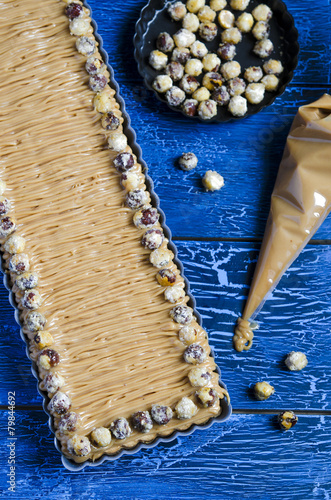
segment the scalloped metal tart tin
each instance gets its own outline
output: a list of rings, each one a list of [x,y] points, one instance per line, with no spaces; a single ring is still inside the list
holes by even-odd
[[[98,49],[104,61],[107,65],[110,75],[109,85],[116,91],[116,98],[120,106],[124,120],[123,126],[125,135],[127,136],[129,144],[133,152],[137,157],[137,161],[142,165],[146,179],[146,185],[151,195],[152,201],[152,205],[156,207],[160,213],[161,219],[161,224],[165,235],[169,240],[169,247],[175,254],[174,262],[178,267],[184,279],[186,288],[186,293],[190,299],[188,305],[192,307],[195,315],[199,324],[201,324],[201,318],[199,314],[196,310],[195,300],[190,293],[189,284],[183,273],[183,267],[177,256],[177,249],[171,241],[171,233],[169,229],[166,225],[164,214],[159,206],[159,200],[153,189],[153,183],[147,172],[147,167],[142,158],[141,148],[136,144],[136,136],[134,131],[130,125],[130,119],[125,110],[125,104],[119,93],[119,87],[113,75],[113,71],[108,62],[108,55],[102,48],[102,40],[97,31],[97,24],[92,20],[92,24],[94,31],[94,35],[99,45]],[[55,438],[55,445],[60,453],[64,467],[71,471],[78,471],[88,466],[97,466],[106,461],[111,461],[115,460],[123,455],[131,455],[136,453],[141,449],[153,448],[159,443],[172,441],[178,436],[190,435],[195,429],[205,429],[211,426],[215,421],[222,422],[228,419],[231,414],[231,406],[229,402],[226,398],[220,401],[221,409],[221,414],[216,417],[211,417],[208,421],[203,424],[192,424],[187,430],[181,431],[174,431],[171,435],[164,437],[156,437],[153,442],[147,443],[140,442],[134,447],[129,449],[125,449],[125,445],[117,454],[111,455],[104,455],[93,462],[91,460],[81,463],[77,463],[69,459],[62,453],[59,441]],[[19,310],[15,301],[14,295],[11,291],[8,275],[4,273],[4,284],[9,292],[10,303],[15,308],[15,319],[20,326],[19,315]],[[36,388],[43,399],[43,407],[49,418],[49,426],[54,435],[55,431],[53,424],[53,420],[47,409],[49,399],[46,393],[40,390],[38,383]],[[28,340],[21,328],[20,333],[21,337],[26,344],[26,354],[31,359],[29,355],[29,345]],[[35,362],[32,362],[32,373],[39,383],[37,367]],[[225,385],[219,380],[220,387],[226,389]],[[92,16],[92,11],[89,5],[85,3],[86,7],[90,9]],[[214,356],[213,350],[210,355]]]
[[[156,92],[152,86],[154,79],[163,72],[152,69],[148,61],[150,52],[156,48],[156,39],[160,32],[167,32],[171,35],[175,34],[182,26],[181,21],[176,22],[171,19],[167,11],[168,7],[171,3],[164,0],[149,0],[148,4],[142,9],[140,18],[136,24],[136,29],[134,38],[135,56],[138,65],[138,69],[148,89],[152,90],[159,100],[175,111],[181,113],[188,118],[208,123],[215,122],[226,122],[230,120],[238,120],[257,113],[274,102],[277,97],[283,94],[287,86],[293,78],[294,71],[297,66],[299,53],[298,32],[295,26],[293,17],[288,11],[285,3],[280,0],[265,0],[261,1],[251,0],[245,12],[250,12],[258,5],[262,3],[268,5],[274,13],[269,23],[271,29],[269,37],[275,46],[270,58],[281,60],[284,70],[280,77],[279,87],[276,92],[265,92],[265,96],[262,102],[255,105],[248,103],[248,112],[242,117],[235,117],[228,111],[226,106],[222,107],[218,106],[218,113],[213,119],[203,120],[197,115],[190,117],[184,114],[181,108],[168,105],[164,95]],[[252,49],[256,41],[252,34],[243,34],[243,41],[237,45],[237,54],[234,59],[240,63],[243,70],[251,66],[261,66],[268,59],[262,59],[253,53]],[[220,41],[220,34],[222,30],[216,20],[219,30],[217,37],[210,43],[197,36],[207,47],[210,52],[216,52]],[[228,5],[224,8],[233,12],[236,18],[243,12],[235,11]],[[196,78],[201,82],[202,75]]]

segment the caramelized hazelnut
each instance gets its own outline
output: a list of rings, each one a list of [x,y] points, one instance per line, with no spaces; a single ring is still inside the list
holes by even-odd
[[[107,428],[103,427],[99,427],[92,431],[91,436],[91,440],[94,445],[98,447],[104,447],[109,445],[111,441],[111,436],[110,432]]]
[[[60,419],[58,423],[58,430],[61,434],[65,434],[66,435],[76,431],[77,429],[78,415],[74,412],[70,412],[68,413],[63,415]]]
[[[57,392],[60,388],[64,386],[65,382],[65,380],[60,374],[56,373],[49,373],[44,379],[43,383],[44,385],[45,390],[49,393],[53,394]]]
[[[93,56],[88,58],[86,64],[85,63],[85,68],[88,74],[93,75],[95,75],[105,70],[106,68],[105,64],[98,58]]]
[[[232,97],[236,95],[240,95],[244,93],[246,89],[246,85],[243,79],[242,79],[238,77],[228,80],[227,84],[227,88],[230,95]]]
[[[186,325],[181,328],[178,333],[179,339],[181,342],[187,345],[190,345],[196,342],[197,338],[197,330],[191,325]]]
[[[27,255],[23,253],[19,254],[16,254],[12,256],[9,262],[9,270],[14,273],[19,274],[23,274],[24,272],[29,271],[30,267],[29,259]]]
[[[111,423],[110,429],[115,438],[121,440],[125,439],[130,436],[132,432],[128,422],[125,418],[122,417],[117,419]]]
[[[58,365],[60,361],[60,357],[57,351],[50,349],[47,348],[42,351],[39,356],[38,360],[38,364],[39,368],[44,368],[42,369],[48,370],[53,367]]]
[[[127,152],[124,152],[120,154],[114,159],[114,165],[115,167],[118,172],[124,172],[130,169],[134,166],[134,158],[132,154]]]
[[[143,247],[147,249],[154,250],[160,247],[164,241],[164,237],[162,231],[159,229],[151,229],[147,231],[146,231],[142,239],[142,243]]]
[[[217,36],[217,26],[215,23],[207,21],[200,24],[199,29],[199,33],[200,37],[206,41],[210,42],[211,41]]]
[[[15,234],[14,234],[7,239],[4,244],[4,250],[9,253],[12,254],[16,254],[23,253],[23,252],[25,248],[25,243],[26,243],[24,238]]]
[[[185,48],[189,47],[195,42],[196,38],[196,36],[192,32],[188,30],[183,28],[184,29],[180,29],[177,33],[176,32],[173,38],[177,47],[185,47]]]
[[[165,71],[168,76],[174,81],[178,81],[182,78],[184,73],[184,69],[182,65],[178,62],[173,61],[167,65]]]
[[[64,414],[68,412],[71,406],[71,402],[69,397],[64,393],[58,391],[52,398],[49,403],[47,407],[50,413],[56,416],[59,416]]]
[[[221,44],[220,43],[219,49],[218,47],[217,53],[221,59],[228,61],[233,60],[233,59],[236,55],[236,46],[233,44],[226,42]]]
[[[180,88],[185,92],[188,94],[192,94],[199,86],[200,85],[198,81],[194,76],[186,74],[182,79],[179,84]]]
[[[288,430],[292,428],[298,422],[298,418],[293,411],[282,411],[278,416],[278,422],[282,430]]]
[[[44,316],[38,312],[37,311],[33,311],[28,313],[25,319],[25,322],[28,329],[33,332],[43,330],[46,324],[46,320]]]
[[[125,203],[125,205],[129,208],[133,210],[137,210],[141,208],[148,203],[148,197],[146,191],[145,191],[141,189],[134,189],[136,190],[129,191],[126,196]]]
[[[227,105],[229,103],[230,97],[230,96],[225,86],[220,86],[222,87],[215,88],[213,92],[211,97],[218,105],[223,106]]]
[[[158,37],[156,43],[158,50],[159,50],[163,52],[171,52],[174,48],[174,41],[171,36],[167,33],[165,32],[161,32]]]
[[[203,347],[199,344],[197,343],[193,343],[186,348],[183,355],[185,362],[191,364],[200,364],[204,362],[206,360],[207,356],[206,352]]]
[[[166,67],[168,60],[168,56],[164,53],[158,50],[154,50],[150,53],[149,58],[149,63],[154,69],[158,71],[163,69]]]
[[[177,62],[183,65],[187,64],[186,63],[190,58],[191,57],[189,49],[184,47],[176,47],[173,51],[172,53],[171,60],[175,62]]]
[[[140,183],[140,179],[136,172],[132,172],[130,170],[121,174],[120,181],[121,186],[125,189],[129,191],[130,191],[134,190],[138,188]]]
[[[176,273],[174,272],[170,269],[162,269],[157,273],[156,277],[159,284],[164,287],[171,287],[175,285],[177,277],[176,278]]]
[[[73,2],[68,5],[67,5],[65,9],[65,13],[70,20],[81,17],[84,15],[83,6],[77,3]]]
[[[224,81],[223,77],[218,73],[216,72],[209,72],[204,75],[202,83],[204,87],[205,87],[210,91],[214,90],[215,88],[220,87],[223,85]]]
[[[211,375],[208,371],[206,367],[204,367],[196,366],[189,371],[188,376],[190,382],[193,387],[204,387],[209,385],[211,381]]]
[[[165,406],[157,404],[156,404],[152,406],[151,413],[152,418],[155,422],[156,424],[160,425],[164,425],[168,423],[172,418],[173,414],[172,410],[169,406]]]
[[[89,80],[89,85],[92,91],[96,92],[100,92],[106,87],[107,83],[107,79],[104,75],[100,74],[95,74],[91,76]]]
[[[170,312],[170,315],[174,321],[180,324],[185,325],[191,322],[193,318],[193,314],[191,308],[188,307],[184,305],[177,305],[179,306],[175,306]]]
[[[135,412],[132,416],[132,422],[134,429],[138,430],[140,432],[145,433],[149,432],[152,428],[153,424],[152,420],[148,411],[137,411],[139,412]]]
[[[90,29],[90,23],[88,19],[80,18],[74,18],[74,19],[70,21],[69,26],[70,34],[75,36],[79,36],[86,35]]]
[[[167,249],[157,249],[153,251],[152,251],[150,255],[150,261],[152,265],[158,268],[160,268],[168,266],[174,257],[174,253]]]
[[[76,44],[77,51],[81,54],[85,56],[89,56],[93,55],[96,49],[96,45],[94,40],[86,36],[82,36],[77,39]]]
[[[21,300],[21,303],[23,307],[29,309],[34,310],[39,308],[42,303],[42,298],[38,290],[25,290],[24,295]]]
[[[16,229],[16,220],[10,216],[0,217],[0,238],[3,238],[8,236],[13,233]]]
[[[183,153],[179,159],[179,165],[181,169],[185,171],[189,171],[193,169],[197,166],[198,162],[198,158],[197,157],[194,153],[189,152],[187,153]]]
[[[194,99],[188,99],[183,103],[182,108],[184,112],[187,116],[194,116],[197,114],[198,106],[198,101]]]
[[[217,106],[215,101],[211,99],[208,99],[208,100],[201,102],[198,109],[198,113],[201,118],[205,120],[207,120],[212,118],[217,115]]]
[[[253,28],[252,31],[253,36],[258,40],[262,40],[268,38],[270,31],[270,27],[268,23],[264,21],[258,21]]]
[[[182,2],[178,1],[177,2],[170,4],[168,8],[168,12],[171,18],[175,21],[180,21],[185,15],[187,11],[185,6]]]
[[[87,437],[83,436],[74,435],[72,438],[67,441],[67,447],[69,454],[81,457],[83,456],[87,456],[91,451],[91,447],[89,439]]]
[[[144,229],[153,227],[158,221],[159,219],[159,214],[158,212],[155,208],[151,207],[147,207],[138,211],[134,214],[133,221],[135,226],[140,229]]]
[[[262,58],[266,58],[270,56],[273,51],[274,47],[273,44],[270,39],[263,39],[263,40],[256,42],[256,43],[253,49],[253,52],[257,55]]]
[[[174,86],[166,92],[166,99],[169,105],[172,106],[177,107],[181,105],[185,99],[185,92],[177,86]]]
[[[187,397],[183,397],[178,403],[175,408],[177,414],[177,418],[180,419],[189,419],[191,418],[197,413],[198,409],[197,407],[192,400]]]
[[[44,330],[37,333],[34,338],[34,341],[40,350],[50,346],[54,343],[54,341],[51,335],[48,331]]]
[[[28,272],[24,272],[24,273],[18,276],[15,281],[15,285],[21,290],[29,290],[34,288],[39,285],[38,284],[38,275],[35,273]]]
[[[218,401],[219,397],[216,391],[212,388],[206,387],[204,387],[197,391],[196,396],[200,404],[205,408],[211,407],[212,406]]]
[[[174,285],[176,286],[168,287],[166,288],[164,294],[165,300],[169,301],[171,303],[175,304],[181,300],[185,299],[185,292],[182,287],[181,285]]]
[[[11,205],[10,201],[6,198],[1,196],[0,199],[0,216],[4,216],[4,215],[8,214],[11,209]]]

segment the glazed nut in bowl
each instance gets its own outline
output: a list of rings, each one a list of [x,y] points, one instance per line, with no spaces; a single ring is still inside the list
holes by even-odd
[[[202,2],[203,6],[198,8],[199,2],[150,0],[144,8],[137,23],[134,39],[135,57],[139,71],[147,88],[154,92],[158,99],[172,109],[190,118],[206,122],[226,122],[232,119],[237,120],[257,113],[274,102],[276,98],[282,94],[292,79],[298,60],[299,49],[298,34],[293,18],[282,0],[251,0],[245,3],[244,10],[235,9],[235,3]],[[207,78],[212,72],[216,75],[214,79]],[[240,82],[232,82],[240,78]],[[245,88],[254,83],[253,87]]]

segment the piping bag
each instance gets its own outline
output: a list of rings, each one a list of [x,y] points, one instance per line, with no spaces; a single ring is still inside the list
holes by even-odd
[[[254,324],[252,322],[262,307],[268,295],[277,285],[283,275],[309,241],[326,218],[331,209],[331,96],[325,93],[320,99],[313,103],[300,107],[295,118],[288,136],[285,149],[272,195],[270,211],[258,260],[248,297],[242,317],[238,321],[233,339],[235,349],[239,351],[248,350],[252,346]]]

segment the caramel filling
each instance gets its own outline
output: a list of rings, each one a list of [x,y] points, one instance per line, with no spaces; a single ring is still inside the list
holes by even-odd
[[[18,223],[17,233],[26,239],[25,253],[29,256],[32,270],[39,275],[39,290],[44,301],[39,310],[47,319],[47,328],[54,340],[53,348],[59,353],[62,362],[53,369],[65,378],[65,385],[60,389],[72,399],[71,410],[80,415],[77,434],[87,436],[97,427],[107,427],[118,417],[130,418],[134,411],[149,410],[152,404],[161,403],[173,407],[184,396],[195,398],[195,388],[190,385],[187,375],[192,366],[183,361],[184,346],[178,338],[179,325],[171,320],[169,313],[174,305],[164,300],[164,289],[156,280],[157,269],[149,263],[149,252],[140,243],[143,233],[132,224],[133,211],[124,206],[125,192],[120,186],[119,176],[111,164],[117,153],[106,150],[105,131],[101,128],[100,115],[93,108],[94,93],[88,87],[88,76],[84,68],[86,60],[75,48],[76,37],[70,36],[63,3],[52,0],[4,0],[1,5],[2,21],[0,28],[0,77],[2,90],[0,94],[1,148],[0,178],[7,183],[6,197],[12,201],[12,212]],[[123,447],[132,448],[140,441],[147,442],[206,421],[220,413],[220,402],[210,408],[200,408],[197,414],[189,420],[179,420],[175,417],[165,426],[155,425],[147,435],[135,431],[124,442],[113,438],[110,445],[104,448],[92,447],[91,453],[84,457],[73,457],[77,462],[96,459],[104,453],[114,454]],[[209,356],[204,364],[212,374],[212,386],[223,396],[213,358]],[[193,324],[198,331],[198,342],[210,353],[206,333],[194,320]],[[65,453],[68,436],[57,433]],[[36,361],[39,351],[31,341],[31,357]],[[141,177],[141,188],[145,180],[137,164],[134,169]],[[113,97],[113,108],[120,117],[119,105]],[[14,287],[17,303],[23,293]],[[24,333],[32,340],[34,335],[24,327]],[[22,323],[27,312],[20,305]],[[9,255],[4,252],[4,262],[8,264]],[[189,301],[187,295],[179,304]],[[173,263],[171,269],[178,271]]]

